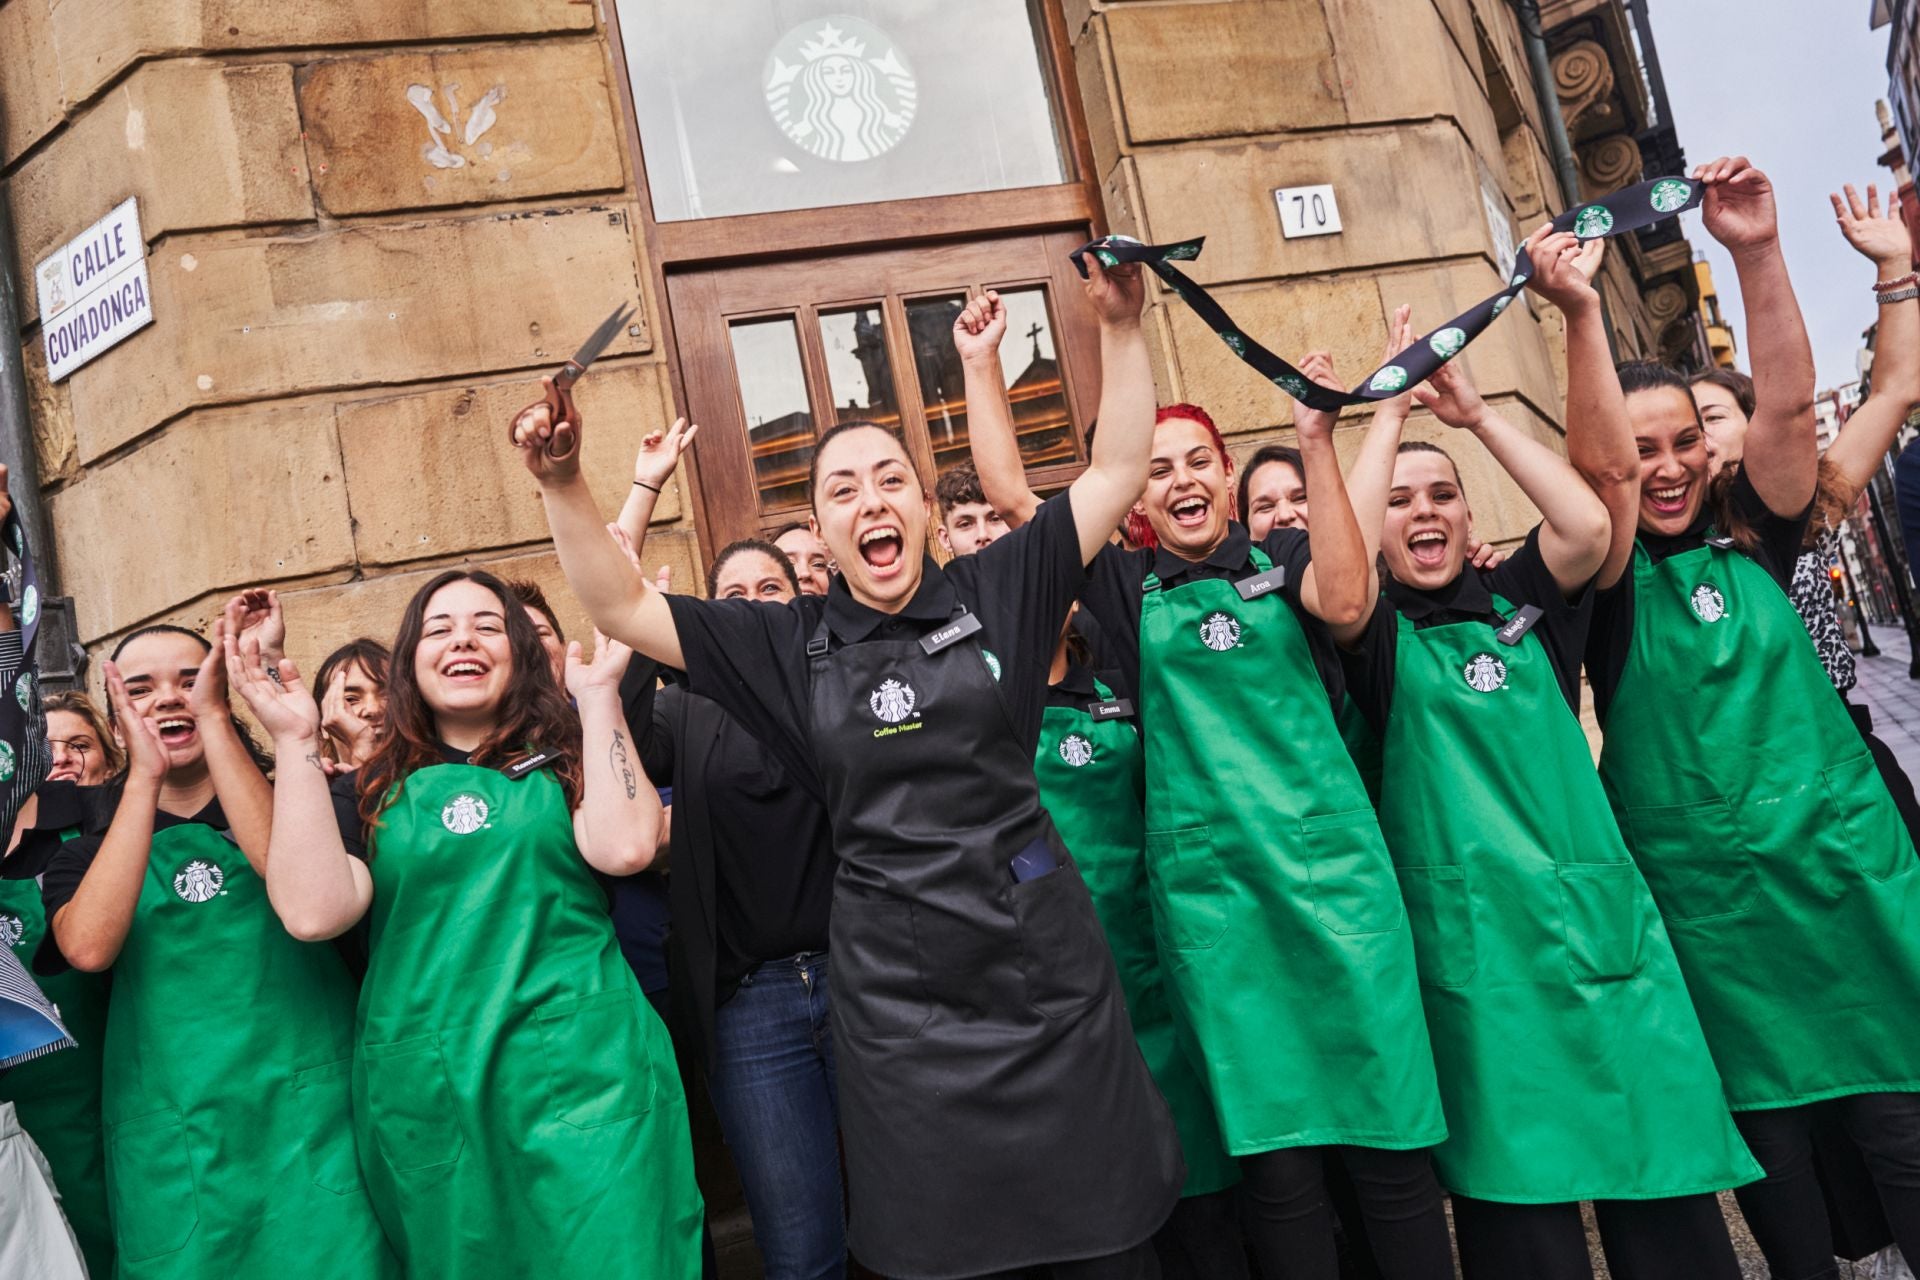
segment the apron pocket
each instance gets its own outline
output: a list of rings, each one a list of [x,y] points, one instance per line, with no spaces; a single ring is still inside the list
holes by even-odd
[[[1857,758],[1821,772],[1838,829],[1844,832],[1858,869],[1876,880],[1887,881],[1911,870],[1920,863],[1894,803],[1869,752]]]
[[[1671,921],[1682,922],[1742,914],[1751,908],[1759,891],[1752,855],[1742,847],[1733,812],[1725,798],[1716,798],[1676,805],[1627,807],[1627,833],[1635,860],[1646,879],[1662,916]]]
[[[1399,867],[1398,878],[1410,925],[1420,983],[1437,987],[1464,987],[1477,972],[1470,896],[1462,865]]]
[[[197,1196],[192,1158],[180,1112],[170,1109],[122,1122],[107,1131],[107,1153],[111,1209],[117,1248],[122,1262],[133,1262],[173,1253],[185,1246],[198,1225]]]
[[[918,1036],[930,1018],[931,1005],[924,985],[912,903],[888,901],[835,902],[830,919],[830,952],[835,958],[836,976],[832,999],[833,1015],[850,1036],[868,1039],[908,1039]]]
[[[1302,818],[1301,829],[1315,912],[1322,925],[1332,933],[1344,935],[1389,931],[1400,927],[1403,915],[1398,886],[1374,809],[1368,808]]]
[[[351,1111],[351,1057],[294,1072],[291,1082],[301,1113],[307,1122],[306,1158],[310,1177],[317,1186],[336,1195],[360,1194],[363,1185],[359,1168]]]
[[[1104,993],[1102,965],[1112,965],[1091,900],[1076,869],[1068,864],[1036,879],[1013,885],[1011,892],[1013,912],[1020,931],[1024,967],[1030,1003],[1048,1017],[1059,1018],[1084,1008]]]
[[[360,1057],[366,1080],[367,1117],[381,1156],[395,1173],[414,1172],[458,1162],[464,1150],[464,1137],[437,1035],[428,1035],[385,1044],[362,1046]]]
[[[1208,827],[1200,826],[1146,834],[1149,882],[1164,909],[1154,913],[1161,936],[1172,950],[1201,950],[1211,948],[1224,936],[1229,924],[1228,900]]]
[[[590,1129],[641,1116],[652,1108],[655,1090],[652,1056],[639,1015],[642,997],[636,988],[619,987],[590,995],[547,1002],[533,1012],[544,1047],[550,1095],[558,1119],[574,1128]]]
[[[1612,863],[1562,863],[1557,866],[1561,900],[1563,932],[1569,967],[1578,983],[1598,983],[1635,977],[1644,962],[1639,904],[1639,874],[1633,862]]]

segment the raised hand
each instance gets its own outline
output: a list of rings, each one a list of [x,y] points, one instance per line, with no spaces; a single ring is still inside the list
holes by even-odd
[[[188,694],[188,709],[195,719],[205,725],[226,725],[232,713],[228,695],[227,671],[223,646],[231,640],[232,633],[224,617],[215,618],[208,652],[197,671],[193,685]]]
[[[570,480],[579,474],[579,446],[584,420],[569,397],[558,391],[551,376],[542,376],[543,398],[520,410],[510,426],[510,441],[519,449],[530,472],[543,484],[557,484]]]
[[[1525,244],[1534,268],[1528,286],[1563,312],[1572,312],[1598,306],[1599,295],[1591,283],[1604,253],[1605,239],[1597,238],[1584,242],[1571,232],[1553,232],[1547,223]]]
[[[654,587],[661,594],[669,594],[671,590],[671,577],[672,569],[670,564],[661,564],[657,570],[654,581]]]
[[[1487,571],[1495,568],[1507,558],[1506,553],[1491,544],[1482,542],[1469,532],[1466,553],[1467,560],[1476,570]]]
[[[1413,344],[1417,336],[1412,326],[1410,304],[1401,304],[1395,311],[1389,322],[1386,348],[1379,364],[1386,365]],[[1390,413],[1398,412],[1403,419],[1410,411],[1412,400],[1412,387],[1404,393],[1386,400],[1376,402],[1376,415],[1383,410]],[[1331,376],[1331,362],[1329,356],[1329,373]]]
[[[320,729],[331,740],[339,757],[338,763],[324,762],[324,771],[330,775],[351,770],[364,763],[372,754],[376,732],[373,726],[345,701],[346,671],[335,671],[320,701]]]
[[[634,481],[658,491],[662,489],[679,465],[680,459],[692,442],[699,428],[696,424],[690,425],[685,417],[679,417],[664,431],[653,431],[643,438],[634,463]]]
[[[565,687],[577,701],[595,690],[616,690],[634,654],[630,647],[611,639],[595,628],[594,635],[595,647],[592,661],[584,661],[582,645],[577,641],[569,643],[565,663]]]
[[[1884,217],[1881,212],[1877,184],[1869,183],[1864,203],[1852,183],[1844,186],[1844,196],[1830,193],[1830,199],[1840,231],[1854,249],[1881,267],[1883,279],[1906,275],[1912,269],[1914,247],[1903,219],[1898,196],[1890,193]]]
[[[1692,176],[1708,186],[1702,208],[1705,226],[1711,235],[1732,250],[1764,248],[1777,242],[1778,228],[1774,191],[1768,178],[1744,157],[1722,158],[1697,168]]]
[[[1083,283],[1085,295],[1103,325],[1120,325],[1137,323],[1144,303],[1145,293],[1144,279],[1140,265],[1135,263],[1106,267],[1093,255],[1089,254],[1085,260],[1088,274]]]
[[[168,769],[168,753],[160,737],[155,719],[143,716],[136,710],[117,665],[109,659],[103,663],[106,692],[115,727],[126,751],[129,777],[154,784],[163,779]]]
[[[1007,311],[999,293],[987,289],[981,296],[971,299],[957,316],[953,328],[953,340],[962,362],[978,362],[994,359],[1007,329]]]
[[[222,630],[214,653],[220,655],[226,679],[278,745],[284,747],[298,746],[309,753],[316,747],[322,721],[320,710],[291,659],[279,658],[271,676],[255,637],[237,638]],[[197,679],[194,692],[197,697],[201,684]],[[290,754],[284,749],[277,754]]]
[[[1472,430],[1482,425],[1489,415],[1489,411],[1463,366],[1457,359],[1441,365],[1430,378],[1413,392],[1414,397],[1444,424],[1457,429]]]
[[[1338,411],[1316,410],[1296,401],[1294,408],[1294,422],[1297,435],[1303,440],[1312,439],[1331,440],[1338,417]],[[1326,351],[1315,351],[1305,356],[1296,366],[1302,374],[1318,385],[1340,391],[1346,390],[1337,377],[1331,353]]]
[[[223,609],[223,619],[228,633],[243,640],[250,635],[256,638],[266,662],[273,663],[284,656],[286,629],[282,607],[275,590],[249,589],[233,597]]]

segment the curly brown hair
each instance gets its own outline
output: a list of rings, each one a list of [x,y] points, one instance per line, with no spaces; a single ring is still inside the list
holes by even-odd
[[[512,666],[491,734],[471,753],[470,762],[481,767],[499,767],[542,749],[557,756],[553,768],[571,810],[579,804],[582,795],[581,732],[578,716],[556,681],[535,627],[506,584],[487,571],[447,570],[426,583],[408,603],[394,641],[387,679],[385,727],[373,755],[356,775],[360,819],[371,829],[414,771],[443,763],[433,711],[425,701],[415,675],[415,658],[423,635],[427,604],[438,591],[453,582],[470,581],[492,593],[501,603]]]

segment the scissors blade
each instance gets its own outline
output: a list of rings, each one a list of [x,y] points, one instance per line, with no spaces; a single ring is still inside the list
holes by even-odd
[[[564,385],[570,385],[577,380],[585,370],[612,342],[635,312],[635,308],[630,304],[623,303],[600,324],[562,371],[556,381],[564,380]]]

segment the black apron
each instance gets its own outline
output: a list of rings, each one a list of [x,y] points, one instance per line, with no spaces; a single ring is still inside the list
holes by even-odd
[[[1184,1175],[1174,1123],[1134,1042],[1112,962],[1087,889],[1039,800],[1030,744],[1021,743],[976,636],[927,652],[918,641],[870,641],[836,648],[823,619],[809,645],[811,725],[839,857],[831,922],[831,998],[850,1203],[849,1247],[865,1265],[902,1280],[945,1280],[1118,1252],[1151,1237],[1177,1201]],[[1059,861],[1053,872],[1016,884],[1014,856],[1037,845]]]

